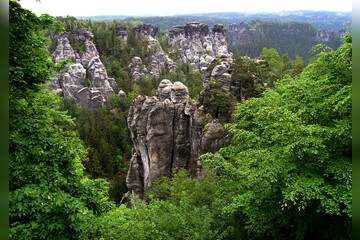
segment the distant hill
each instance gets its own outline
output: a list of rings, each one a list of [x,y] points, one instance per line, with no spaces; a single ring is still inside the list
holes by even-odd
[[[209,13],[203,13],[187,15],[163,16],[132,16],[132,17],[121,15],[98,16],[82,17],[77,17],[78,19],[85,20],[90,19],[93,21],[106,21],[110,22],[114,20],[123,21],[139,21],[157,26],[161,29],[169,29],[177,25],[183,25],[189,22],[201,22],[207,24],[208,26],[212,26],[217,23],[221,23],[228,28],[230,24],[243,22],[248,23],[255,19],[267,21],[279,21],[284,22],[293,21],[297,21],[311,24],[318,29],[324,29],[334,31],[340,30],[343,26],[344,22],[351,21],[352,19],[352,12],[313,11],[278,11],[280,12],[258,13],[245,13],[231,12]]]
[[[280,22],[296,21],[308,23],[319,29],[324,29],[334,31],[340,30],[343,26],[344,22],[351,21],[352,19],[352,12],[344,12],[322,11],[283,11],[264,13],[238,13],[234,12],[222,13],[213,13],[197,14],[200,16],[207,17],[211,17],[222,18],[232,20],[235,22],[243,22],[248,23],[255,19],[267,21],[282,21]]]
[[[252,58],[258,57],[262,52],[263,48],[275,48],[280,55],[287,54],[291,59],[295,59],[297,55],[302,57],[307,64],[313,56],[312,47],[318,44],[323,43],[336,50],[341,44],[341,39],[345,34],[345,30],[334,31],[324,30],[319,30],[309,23],[295,22],[265,21],[257,20],[250,23],[231,24],[227,33],[227,40],[229,51],[233,52],[235,57],[247,55]]]

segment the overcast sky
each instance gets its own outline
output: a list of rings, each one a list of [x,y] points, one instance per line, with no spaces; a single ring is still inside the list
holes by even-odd
[[[223,0],[156,0],[65,0],[42,0],[38,2],[34,0],[20,0],[20,4],[24,7],[34,12],[38,15],[45,13],[55,16],[84,16],[107,15],[132,15],[151,14],[170,15],[178,13],[198,13],[221,12],[255,12],[285,10],[319,10],[342,11],[352,11],[352,0]]]

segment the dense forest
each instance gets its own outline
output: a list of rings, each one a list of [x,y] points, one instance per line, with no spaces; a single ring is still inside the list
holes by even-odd
[[[206,154],[200,157],[208,171],[201,179],[189,179],[187,171],[181,170],[171,178],[162,177],[156,180],[152,190],[142,199],[122,201],[127,198],[125,180],[131,154],[131,141],[126,119],[132,100],[139,95],[154,96],[161,79],[183,82],[188,88],[190,97],[197,100],[201,96],[203,76],[187,63],[178,63],[176,72],[170,72],[165,68],[161,70],[159,78],[149,77],[134,81],[128,62],[137,55],[146,63],[151,62],[153,48],[131,28],[139,22],[81,21],[73,17],[57,18],[46,15],[38,17],[15,1],[9,1],[9,207],[9,239],[351,239],[352,197],[352,34],[347,34],[338,49],[322,45],[314,46],[317,55],[309,65],[305,66],[303,58],[295,55],[289,58],[291,49],[261,48],[262,55],[254,57],[236,57],[232,72],[231,85],[241,85],[226,95],[214,82],[211,87],[212,98],[205,107],[227,108],[222,121],[233,138],[231,144],[212,154]],[[54,38],[57,33],[74,31],[85,27],[94,34],[94,42],[108,73],[126,93],[128,97],[124,103],[116,94],[105,107],[94,109],[81,109],[73,101],[59,98],[45,86],[69,61],[55,65],[49,56],[55,47]],[[128,35],[126,42],[120,42],[116,36],[116,27],[125,24]],[[159,30],[158,40],[166,52],[167,43],[167,30]],[[83,47],[72,42],[80,53]],[[238,89],[246,89],[246,94]]]
[[[316,38],[318,30],[313,25],[299,22],[262,21],[258,20],[244,25],[245,29],[241,35],[230,32],[227,37],[229,44],[229,50],[234,53],[234,56],[244,56],[246,55],[253,58],[259,56],[264,47],[276,49],[281,55],[286,54],[292,59],[295,59],[297,55],[301,56],[307,64],[314,55],[312,47],[319,43],[323,42]],[[335,49],[341,45],[341,41],[339,37],[336,37],[335,33],[331,34],[333,32],[328,32],[329,36],[329,39],[326,43],[328,46]]]
[[[130,22],[131,21],[139,21],[154,25],[164,30],[169,29],[177,25],[183,25],[189,22],[200,22],[205,23],[210,26],[212,26],[217,23],[221,23],[228,28],[230,24],[243,22],[248,23],[255,19],[266,21],[283,21],[281,22],[297,21],[312,24],[315,28],[336,31],[341,30],[344,22],[351,21],[352,17],[352,12],[338,12],[316,11],[279,11],[281,12],[267,13],[233,13],[229,12],[223,13],[216,13],[184,15],[166,16],[138,16],[130,17],[123,15],[98,16],[82,17],[79,16],[78,19],[85,20],[113,22],[113,20]]]

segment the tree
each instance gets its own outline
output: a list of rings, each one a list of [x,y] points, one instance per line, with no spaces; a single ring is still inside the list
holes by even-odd
[[[221,215],[221,208],[226,198],[217,194],[219,187],[216,175],[211,173],[200,179],[190,179],[185,170],[181,170],[170,179],[164,177],[157,180],[154,184],[154,191],[149,193],[148,197],[150,201],[147,205],[145,201],[137,200],[133,209],[129,209],[122,205],[115,210],[101,217],[93,217],[85,226],[86,231],[89,239],[180,239],[228,239],[232,232],[232,228],[227,223],[226,216]]]
[[[237,92],[235,92],[235,96],[236,96],[242,101],[248,98],[256,96],[255,95],[255,85],[254,81],[256,78],[255,74],[256,72],[256,68],[254,63],[252,59],[250,59],[247,57],[241,58],[243,57],[239,57],[235,60],[234,69],[231,77],[232,85],[235,85],[235,88]],[[245,94],[243,90],[246,90],[246,94]]]
[[[53,63],[48,56],[48,52],[44,47],[46,42],[44,38],[40,37],[36,32],[43,28],[50,27],[53,22],[53,18],[46,14],[39,17],[22,7],[14,1],[9,1],[9,21],[10,25],[9,30],[9,56],[9,88],[10,98],[13,94],[22,95],[26,95],[28,90],[38,90],[45,81],[48,80],[51,75],[50,68],[53,67]]]
[[[296,60],[291,63],[292,66],[291,77],[295,78],[294,77],[299,75],[303,70],[304,66],[304,60],[303,62],[302,57],[296,56]]]
[[[284,63],[280,57],[276,49],[273,48],[269,49],[265,48],[263,49],[263,53],[262,55],[264,60],[266,61],[269,68],[271,72],[270,78],[272,82],[275,82],[277,80],[281,79],[283,75],[284,66],[285,64]]]
[[[231,146],[222,149],[216,154],[207,154],[202,157],[209,167],[218,171],[221,177],[220,183],[225,190],[233,192],[232,201],[224,207],[224,211],[231,216],[236,215],[243,219],[244,226],[236,226],[248,232],[246,239],[351,239],[352,197],[351,193],[352,181],[352,139],[351,135],[352,125],[352,51],[351,34],[344,37],[344,43],[338,50],[326,49],[321,53],[315,63],[309,65],[297,79],[287,77],[277,84],[275,89],[266,91],[262,97],[251,99],[239,105],[233,114],[239,121],[227,127],[234,135]]]
[[[287,53],[283,55],[282,54],[282,58],[283,70],[282,68],[283,74],[289,73],[288,72],[291,66],[291,60]]]
[[[9,19],[10,23],[9,32],[10,51],[9,60],[9,157],[9,207],[10,239],[79,239],[82,235],[81,224],[92,215],[97,215],[109,209],[111,205],[107,200],[107,183],[103,180],[90,180],[83,175],[83,167],[81,163],[87,156],[76,133],[72,130],[73,120],[68,117],[65,112],[59,110],[59,99],[44,88],[43,84],[51,78],[54,65],[51,61],[45,48],[46,41],[38,35],[38,31],[43,27],[51,26],[53,18],[47,15],[38,17],[30,11],[22,8],[18,2],[9,1]]]

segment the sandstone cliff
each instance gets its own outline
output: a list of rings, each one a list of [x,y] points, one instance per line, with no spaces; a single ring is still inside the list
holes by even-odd
[[[143,38],[147,40],[148,44],[147,49],[153,49],[153,55],[152,53],[150,64],[148,65],[143,64],[143,59],[139,57],[134,57],[129,65],[134,81],[138,81],[142,76],[147,77],[154,76],[152,77],[159,78],[160,72],[162,68],[167,67],[167,70],[171,72],[176,70],[176,64],[162,49],[157,37],[157,34],[159,30],[158,28],[149,24],[144,24],[137,26],[133,27],[133,31],[138,34],[138,36]]]
[[[193,66],[193,70],[197,70],[201,72],[205,80],[204,86],[208,86],[208,82],[212,79],[215,81],[220,81],[224,90],[229,90],[230,86],[232,55],[227,49],[226,36],[226,31],[223,25],[219,24],[214,25],[210,30],[206,24],[198,23],[189,23],[184,26],[177,26],[172,28],[168,37],[169,43],[169,53],[164,52],[158,40],[157,35],[159,29],[149,24],[144,24],[133,27],[133,31],[137,36],[146,40],[148,50],[152,52],[151,59],[142,59],[139,57],[133,57],[127,66],[131,74],[133,81],[138,81],[142,78],[154,77],[158,79],[163,68],[168,72],[174,72],[177,74],[183,74],[177,68],[177,63],[189,63]],[[60,96],[67,98],[73,98],[77,106],[85,108],[97,108],[102,106],[108,102],[110,95],[118,93],[119,89],[114,78],[109,78],[103,63],[101,62],[99,54],[93,42],[93,34],[85,29],[80,29],[75,31],[65,32],[56,36],[56,47],[52,54],[55,63],[59,63],[61,60],[66,59],[72,60],[74,64],[68,65],[66,70],[62,71],[54,81],[49,85],[58,92]],[[128,38],[127,26],[123,25],[117,25],[115,31],[116,34],[125,44]],[[172,54],[177,56],[177,59],[173,59],[168,56]]]
[[[133,142],[132,157],[126,181],[129,190],[135,195],[142,197],[151,189],[153,183],[156,178],[162,176],[170,177],[180,169],[185,168],[189,170],[191,177],[199,177],[205,173],[202,163],[197,159],[201,154],[209,152],[215,152],[220,148],[229,143],[230,139],[226,137],[226,133],[217,119],[213,119],[210,114],[206,114],[203,107],[198,103],[189,99],[188,90],[185,85],[179,82],[171,83],[169,80],[163,79],[158,88],[157,95],[153,97],[139,96],[134,100],[130,108],[127,120]]]
[[[114,79],[108,77],[106,70],[100,59],[99,54],[93,42],[93,34],[83,28],[72,32],[65,32],[55,37],[57,41],[55,50],[52,55],[56,64],[58,64],[62,59],[71,59],[75,64],[68,64],[66,69],[61,72],[50,84],[50,87],[56,90],[60,96],[67,98],[73,98],[77,106],[85,108],[96,108],[101,107],[108,101],[110,95],[115,94],[114,90],[118,91],[118,87]]]
[[[168,37],[169,47],[169,54],[164,52],[157,38],[158,29],[151,25],[145,24],[135,27],[133,30],[149,41],[149,47],[155,49],[150,66],[143,65],[143,60],[138,57],[133,58],[132,62],[129,64],[134,80],[138,81],[142,76],[146,77],[153,76],[158,79],[161,69],[165,67],[169,72],[177,70],[177,63],[189,63],[193,66],[193,70],[199,71],[204,75],[208,74],[207,69],[209,65],[218,59],[226,59],[226,62],[232,61],[232,54],[228,51],[226,39],[226,30],[224,26],[220,24],[215,24],[211,30],[206,24],[200,23],[189,23],[184,26],[176,26],[171,29]],[[171,59],[169,55],[175,56],[176,59]],[[146,70],[150,67],[150,71]]]
[[[226,40],[226,31],[223,25],[217,23],[210,31],[206,24],[194,22],[196,23],[189,23],[184,26],[175,26],[170,30],[169,43],[172,52],[178,55],[180,62],[189,63],[193,66],[193,69],[203,72],[216,57],[227,57],[231,58],[231,53],[228,52]]]

